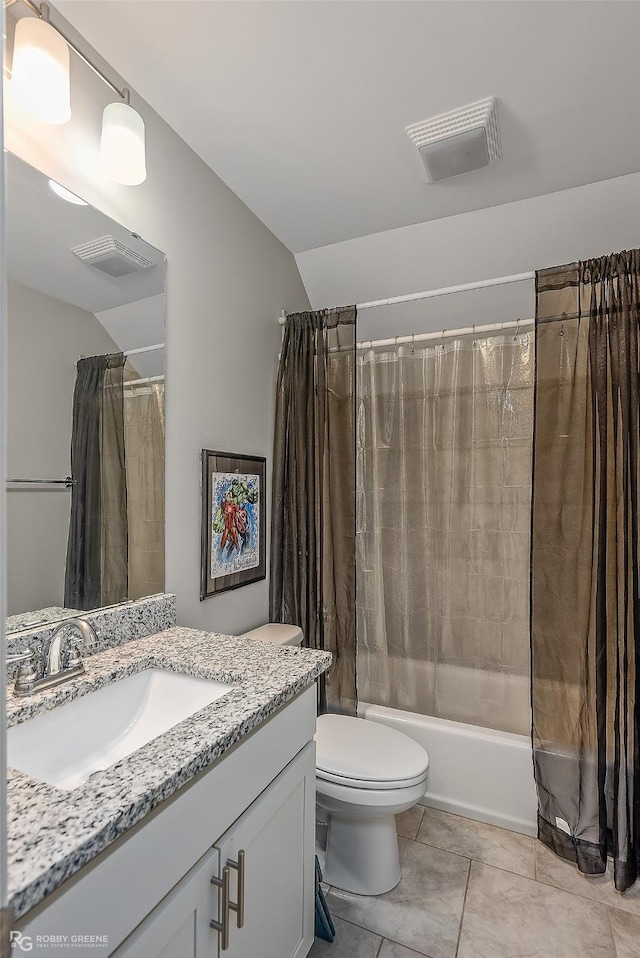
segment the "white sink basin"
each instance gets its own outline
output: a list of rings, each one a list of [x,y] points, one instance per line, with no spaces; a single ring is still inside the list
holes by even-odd
[[[155,668],[149,668],[92,692],[7,730],[7,762],[9,766],[64,790],[71,790],[84,783],[95,772],[111,766],[231,690],[234,686],[214,681],[195,678]]]

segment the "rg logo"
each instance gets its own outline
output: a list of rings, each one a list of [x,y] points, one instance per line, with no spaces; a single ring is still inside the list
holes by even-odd
[[[21,932],[12,930],[10,933],[10,938],[11,948],[13,949],[17,948],[24,952],[29,952],[33,950],[33,941],[31,937],[27,935],[23,935]]]

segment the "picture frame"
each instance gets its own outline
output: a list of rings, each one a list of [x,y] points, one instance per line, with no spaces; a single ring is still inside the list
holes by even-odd
[[[264,579],[266,574],[266,459],[262,457],[203,449],[201,494],[202,504],[201,555],[201,581],[200,600]]]

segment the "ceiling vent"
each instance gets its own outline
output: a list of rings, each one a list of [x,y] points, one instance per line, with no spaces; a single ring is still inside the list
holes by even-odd
[[[433,182],[490,165],[501,159],[501,150],[498,124],[496,99],[491,97],[459,109],[407,127],[406,132],[418,150],[429,180]]]
[[[83,261],[113,277],[121,277],[134,272],[150,268],[156,264],[111,236],[105,236],[75,247],[71,251]]]

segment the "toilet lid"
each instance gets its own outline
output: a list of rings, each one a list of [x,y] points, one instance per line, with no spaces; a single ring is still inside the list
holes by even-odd
[[[318,777],[327,781],[348,784],[353,787],[386,789],[411,786],[425,780],[430,760],[425,749],[405,734],[376,722],[342,715],[326,714],[318,717],[316,736],[316,763]]]
[[[243,638],[253,640],[267,641],[281,646],[288,645],[301,645],[303,638],[303,632],[298,626],[280,623],[268,623],[246,633],[241,636]]]

